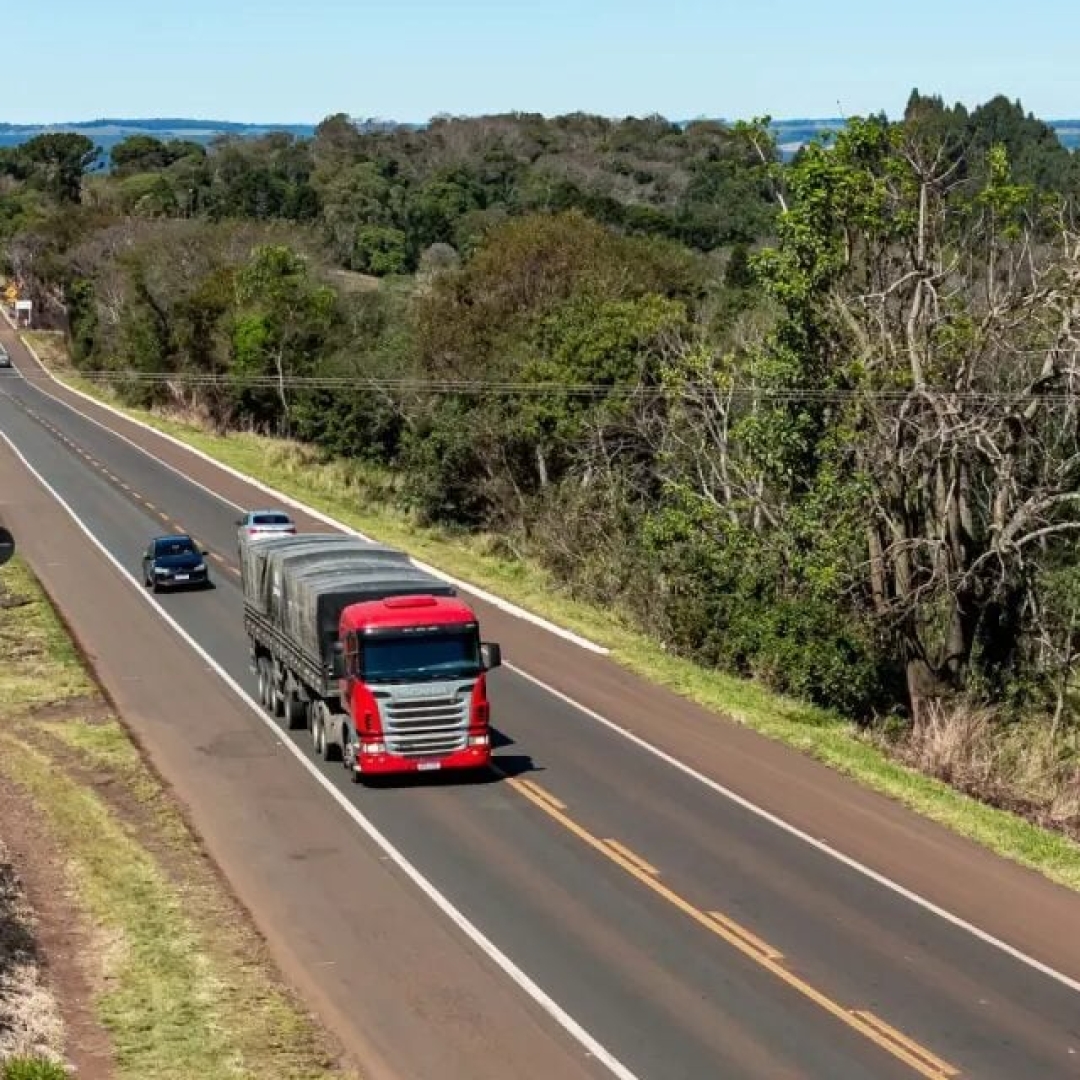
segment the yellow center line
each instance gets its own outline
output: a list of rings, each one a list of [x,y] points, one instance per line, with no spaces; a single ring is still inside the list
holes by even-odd
[[[950,1077],[956,1077],[959,1073],[953,1066],[939,1058],[901,1032],[896,1029],[868,1010],[862,1010],[853,1013],[871,1025],[927,1061],[940,1070],[943,1075]]]
[[[605,838],[602,842],[609,848],[627,861],[633,864],[644,873],[653,876],[659,876],[660,871],[630,849],[615,839]]]
[[[785,958],[782,953],[722,912],[714,911],[707,911],[708,916],[719,924],[725,929],[737,935],[763,955],[775,961],[780,961]]]
[[[703,911],[660,881],[656,875],[641,868],[638,857],[593,835],[564,812],[565,806],[531,780],[510,777],[495,766],[495,770],[518,792],[570,832],[711,933],[719,937],[745,956],[844,1024],[907,1065],[928,1080],[948,1080],[959,1075],[958,1071],[912,1039],[865,1011],[850,1010],[783,966],[781,953],[722,913]]]
[[[566,810],[566,805],[547,792],[536,783],[528,779],[518,779],[516,782],[518,786],[526,790],[534,799],[538,799],[548,804],[557,810]]]

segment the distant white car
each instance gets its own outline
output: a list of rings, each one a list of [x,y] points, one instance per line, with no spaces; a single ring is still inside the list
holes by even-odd
[[[5,347],[0,343],[0,368],[10,368],[13,366],[9,355]]]
[[[295,535],[297,530],[295,524],[289,515],[281,511],[265,510],[247,511],[237,522],[238,530],[238,545],[253,540],[263,539],[271,536],[288,535]]]

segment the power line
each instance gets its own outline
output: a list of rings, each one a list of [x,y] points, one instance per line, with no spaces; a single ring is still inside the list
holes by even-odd
[[[238,376],[225,373],[187,372],[148,372],[125,370],[78,371],[78,376],[92,382],[148,386],[174,384],[239,392],[246,390],[363,390],[422,396],[538,397],[551,396],[593,399],[669,400],[706,395],[735,401],[791,403],[845,403],[855,401],[907,402],[921,400],[984,404],[1025,402],[1068,403],[1080,401],[1080,388],[1040,392],[1027,388],[988,390],[956,390],[944,387],[902,388],[889,389],[852,387],[848,388],[792,387],[767,388],[750,386],[726,387],[704,381],[682,382],[675,385],[653,384],[618,384],[432,379],[393,379],[358,376]],[[28,375],[30,381],[51,381],[47,375]]]

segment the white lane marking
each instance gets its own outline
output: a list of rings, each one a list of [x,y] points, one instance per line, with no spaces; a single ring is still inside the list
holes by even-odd
[[[123,434],[114,430],[95,418],[83,412],[64,400],[55,396],[40,386],[33,388],[52,401],[61,405],[90,423],[134,449],[160,466],[171,472],[223,505],[234,511],[242,511],[242,507],[188,476],[179,469],[160,459]],[[45,373],[49,374],[28,343],[22,342]],[[71,393],[82,393],[61,383]],[[120,481],[121,487],[129,491],[133,490],[126,484]],[[74,446],[70,439],[60,436],[70,445]],[[20,371],[20,377],[30,385]],[[83,454],[82,450],[76,447],[78,453]],[[109,407],[99,402],[104,409]]]
[[[72,508],[26,458],[4,432],[0,436],[24,466],[53,498],[115,569],[171,628],[256,715],[271,731],[282,745],[330,795],[354,822],[446,917],[505,974],[593,1057],[620,1080],[640,1080],[637,1076],[598,1041],[489,939],[446,897],[349,801],[281,730],[265,712],[229,674],[139,583],[78,516]]]
[[[799,828],[702,773],[648,741],[517,666],[506,662],[504,666],[576,710],[713,791],[877,884],[1022,963],[1076,992],[1080,992],[1080,981],[1062,973],[877,871]],[[365,540],[371,539],[285,496],[287,501],[314,517]],[[225,471],[273,494],[273,490],[224,465],[214,462]],[[79,410],[47,393],[45,394],[81,415]],[[183,448],[185,444],[171,436],[159,433]],[[73,388],[67,388],[90,401],[94,399]],[[107,430],[112,430],[90,417],[85,418]],[[125,416],[111,406],[101,405],[120,416]],[[152,432],[156,430],[138,421],[132,421]],[[213,462],[209,456],[192,449],[199,456]],[[152,454],[133,444],[148,456],[153,458]],[[159,462],[166,467],[178,472],[165,462]],[[35,356],[42,369],[53,378]]]
[[[511,663],[504,663],[504,667],[650,754],[751,813],[912,903],[1074,991],[1080,992],[1080,982],[1034,958],[954,914],[806,832],[683,762],[650,742]]]
[[[373,538],[222,462],[201,450],[65,383],[47,369],[29,343],[22,341],[25,347],[46,376],[69,392],[173,444],[282,503],[340,531],[371,543],[377,543]],[[435,567],[413,558],[412,562],[419,568],[467,593],[515,617],[533,624],[588,651],[601,655],[609,655],[610,650],[494,594],[478,586],[458,579]],[[220,501],[239,511],[243,508],[186,476],[179,470],[156,457],[151,452],[42,388],[36,387],[46,396],[119,438]]]

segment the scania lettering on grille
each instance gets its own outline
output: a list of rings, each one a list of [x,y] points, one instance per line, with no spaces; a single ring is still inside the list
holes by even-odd
[[[457,688],[457,683],[443,683],[426,683],[410,686],[405,685],[393,687],[393,699],[430,698],[449,697],[453,695]]]

